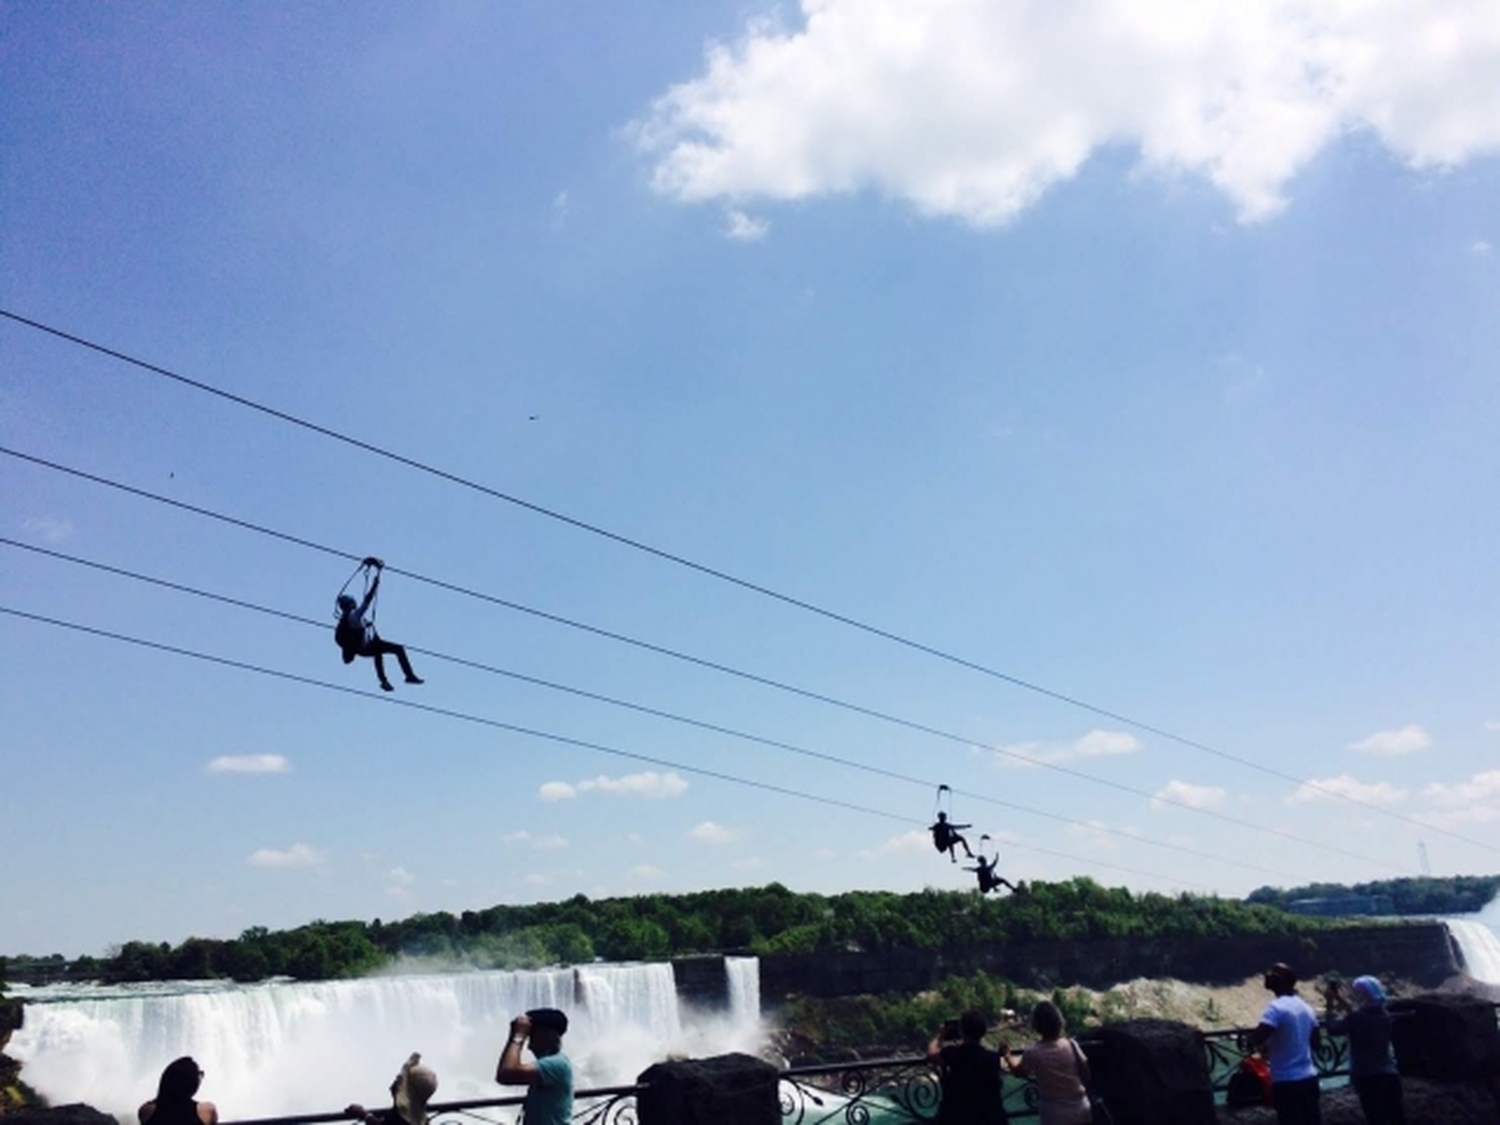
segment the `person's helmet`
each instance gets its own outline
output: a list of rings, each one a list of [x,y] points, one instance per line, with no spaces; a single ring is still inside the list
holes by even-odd
[[[351,596],[347,594],[342,594],[337,597],[336,602],[339,609],[346,611],[354,609],[357,605],[356,600]]]

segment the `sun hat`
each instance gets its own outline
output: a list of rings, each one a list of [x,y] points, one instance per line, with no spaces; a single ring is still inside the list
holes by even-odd
[[[437,1089],[438,1081],[434,1071],[420,1064],[421,1057],[419,1053],[413,1052],[401,1069],[391,1087],[396,1109],[410,1125],[427,1125],[427,1104]]]

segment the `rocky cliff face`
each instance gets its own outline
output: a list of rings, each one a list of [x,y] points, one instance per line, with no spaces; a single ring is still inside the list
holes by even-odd
[[[20,1064],[6,1054],[0,1053],[0,1117],[5,1117],[17,1112],[40,1105],[40,1099],[20,1078]],[[13,1032],[21,1027],[24,1019],[23,1004],[18,1000],[0,995],[0,1052],[8,1045]]]
[[[1138,978],[1167,978],[1212,985],[1233,985],[1278,960],[1293,965],[1304,978],[1332,971],[1351,976],[1364,972],[1397,977],[1425,987],[1435,987],[1459,971],[1446,928],[1440,923],[1378,924],[1329,930],[1298,937],[1239,936],[1216,938],[1007,943],[942,950],[901,949],[871,953],[823,953],[762,956],[760,966],[762,996],[772,1005],[793,994],[825,998],[865,994],[912,993],[931,988],[946,977],[982,971],[1036,990],[1079,985],[1098,990]]]

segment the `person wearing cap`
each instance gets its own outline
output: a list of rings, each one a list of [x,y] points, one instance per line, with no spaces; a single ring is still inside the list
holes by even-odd
[[[1327,1026],[1330,1033],[1348,1036],[1351,1080],[1368,1125],[1405,1125],[1402,1083],[1391,1046],[1392,1016],[1387,1009],[1384,989],[1377,978],[1366,975],[1355,978],[1347,993],[1337,979],[1330,981],[1324,992],[1329,1018]],[[1344,1015],[1334,1018],[1334,1011],[1341,1011]]]
[[[427,1107],[438,1086],[438,1080],[433,1070],[421,1064],[421,1053],[413,1052],[401,1068],[390,1087],[393,1103],[389,1110],[371,1111],[359,1104],[352,1104],[345,1108],[345,1115],[369,1125],[427,1125],[428,1118]]]
[[[378,591],[383,562],[370,556],[362,564],[374,570],[374,578],[360,603],[347,593],[340,593],[336,599],[337,617],[335,639],[341,651],[343,662],[349,665],[359,656],[373,657],[380,687],[385,691],[394,691],[385,671],[384,656],[393,654],[398,661],[408,684],[418,685],[424,682],[414,671],[404,646],[382,639],[366,615]]]
[[[571,1063],[561,1049],[561,1042],[568,1026],[567,1016],[558,1009],[536,1008],[516,1017],[511,1021],[509,1038],[497,1064],[496,1081],[508,1085],[524,1085],[528,1087],[523,1108],[523,1118],[527,1125],[571,1125],[574,1083]],[[528,1041],[535,1063],[524,1063],[521,1051]]]
[[[194,1100],[194,1095],[198,1092],[204,1073],[192,1057],[183,1056],[168,1064],[160,1077],[156,1098],[139,1107],[138,1120],[144,1125],[149,1121],[154,1125],[217,1125],[218,1113],[214,1103]]]
[[[1263,985],[1275,995],[1261,1015],[1259,1025],[1249,1034],[1252,1048],[1265,1050],[1271,1073],[1273,1103],[1279,1125],[1320,1125],[1321,1115],[1319,1080],[1311,1053],[1320,1046],[1321,1036],[1316,1014],[1296,993],[1297,975],[1287,964],[1277,962],[1264,973]]]

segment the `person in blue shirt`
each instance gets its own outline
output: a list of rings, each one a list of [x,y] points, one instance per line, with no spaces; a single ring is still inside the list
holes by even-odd
[[[1368,1125],[1405,1125],[1402,1082],[1392,1050],[1391,1039],[1392,1016],[1387,1009],[1385,991],[1377,978],[1367,975],[1355,978],[1347,993],[1338,980],[1331,981],[1324,993],[1330,1018],[1327,1027],[1331,1034],[1348,1036],[1351,1079]],[[1334,1011],[1343,1011],[1343,1016],[1333,1018]]]
[[[568,1027],[568,1017],[558,1009],[536,1008],[516,1017],[511,1022],[509,1038],[497,1064],[496,1081],[508,1085],[523,1085],[528,1087],[523,1108],[523,1119],[527,1125],[571,1125],[574,1083],[571,1063],[561,1049],[562,1038]],[[528,1041],[535,1063],[523,1062],[521,1051]]]
[[[1274,998],[1262,1013],[1259,1024],[1249,1035],[1252,1048],[1265,1050],[1271,1073],[1273,1101],[1279,1125],[1321,1125],[1321,1112],[1319,1080],[1311,1053],[1322,1044],[1316,1013],[1296,994],[1297,975],[1287,964],[1277,962],[1266,971],[1263,980],[1265,988],[1274,993]]]

